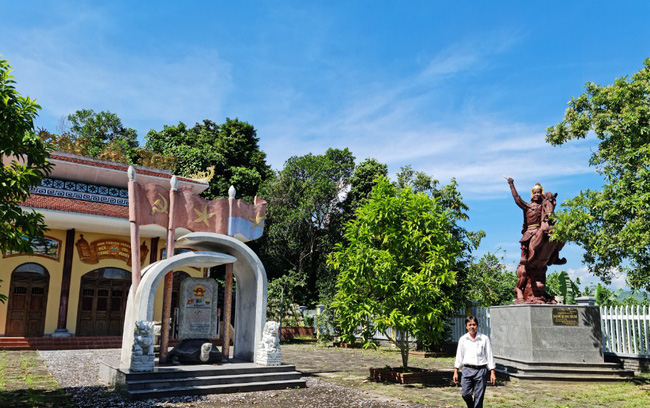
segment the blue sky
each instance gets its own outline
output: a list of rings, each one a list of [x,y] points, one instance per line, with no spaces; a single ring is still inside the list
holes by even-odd
[[[470,210],[469,229],[482,229],[488,234],[476,255],[502,248],[512,269],[517,258],[522,215],[513,202],[503,175],[512,176],[523,198],[536,181],[557,194],[560,201],[576,195],[582,188],[597,188],[601,181],[587,164],[594,138],[554,148],[544,142],[545,129],[561,120],[569,99],[582,93],[587,80],[604,85],[639,70],[650,53],[650,1],[573,1],[522,2],[344,1],[310,2],[300,1],[86,2],[2,1],[3,18],[0,27],[0,54],[12,64],[20,93],[36,98],[42,107],[37,125],[57,132],[61,118],[82,108],[115,112],[126,126],[137,129],[142,144],[147,131],[182,121],[190,125],[207,118],[219,123],[235,116],[254,125],[272,168],[280,169],[289,156],[324,152],[328,147],[350,148],[359,161],[371,156],[388,165],[392,176],[408,163],[446,183],[455,176]],[[581,263],[581,251],[572,245],[563,250],[571,276],[594,282]],[[612,286],[625,286],[622,276]]]

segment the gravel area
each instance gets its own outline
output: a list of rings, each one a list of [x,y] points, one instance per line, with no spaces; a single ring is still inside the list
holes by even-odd
[[[420,407],[425,406],[389,398],[373,393],[330,383],[317,378],[306,369],[307,388],[256,392],[173,398],[139,401],[131,401],[123,398],[99,380],[98,374],[100,361],[119,359],[120,349],[101,349],[99,350],[73,350],[39,351],[41,356],[59,383],[72,398],[74,405],[78,407],[244,407],[250,406],[274,408],[307,407],[365,407],[369,408]],[[293,354],[291,348],[283,346],[283,354]]]

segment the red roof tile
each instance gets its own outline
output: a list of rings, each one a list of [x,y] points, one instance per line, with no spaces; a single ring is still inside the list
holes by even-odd
[[[31,194],[21,205],[27,207],[38,208],[81,213],[122,218],[128,218],[128,207],[119,205],[78,200],[69,198],[61,197],[47,196],[35,194]]]

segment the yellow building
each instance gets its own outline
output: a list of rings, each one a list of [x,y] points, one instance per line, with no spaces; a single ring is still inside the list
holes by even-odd
[[[32,209],[43,214],[49,230],[46,234],[47,240],[37,245],[34,256],[6,252],[0,260],[0,292],[8,296],[8,301],[0,306],[0,337],[32,337],[73,334],[77,336],[121,336],[127,296],[131,281],[130,224],[128,218],[127,165],[64,153],[54,152],[49,159],[54,165],[52,173],[31,191],[31,195],[23,204],[24,209]],[[142,267],[164,258],[166,230],[158,225],[148,225],[140,228]],[[171,171],[135,166],[140,184],[154,183],[170,188]],[[188,268],[175,273],[172,307],[176,301],[180,279],[187,276],[203,277],[203,271]],[[188,188],[197,194],[209,187],[207,183],[178,176],[179,188]],[[162,283],[156,292],[154,320],[162,320]],[[177,229],[177,237],[190,231]]]

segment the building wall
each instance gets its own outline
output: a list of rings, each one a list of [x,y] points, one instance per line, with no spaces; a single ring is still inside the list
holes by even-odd
[[[46,268],[50,275],[47,302],[44,333],[48,335],[53,333],[57,328],[58,317],[60,305],[61,288],[66,240],[66,230],[50,230],[45,235],[61,241],[58,260],[42,256],[14,255],[0,259],[0,293],[10,296],[11,274],[17,267],[25,263],[37,263]],[[82,275],[99,268],[112,267],[131,271],[130,266],[124,261],[120,259],[103,259],[94,265],[82,262],[77,248],[75,244],[82,236],[89,243],[102,239],[109,239],[130,242],[130,236],[107,235],[81,231],[75,231],[71,279],[70,284],[67,317],[67,330],[71,333],[75,333],[79,308],[81,281]],[[162,315],[163,283],[156,289],[154,319],[160,321]],[[5,303],[0,303],[0,336],[4,336],[6,332],[7,315],[9,300]],[[203,272],[193,268],[183,268],[182,270],[194,277],[203,277]],[[159,260],[161,249],[165,247],[165,241],[160,240],[158,245],[157,258]],[[140,240],[145,243],[151,252],[151,238],[145,238]],[[143,267],[149,264],[150,252],[144,258]]]
[[[36,263],[42,265],[49,273],[49,282],[45,328],[45,333],[52,333],[56,328],[60,299],[62,274],[66,232],[59,230],[51,230],[46,233],[46,237],[51,237],[61,241],[58,260],[42,256],[13,255],[0,259],[0,279],[2,279],[2,283],[0,283],[0,292],[8,297],[10,296],[11,274],[17,267],[25,263]],[[8,305],[9,301],[0,304],[0,334],[4,335],[6,326]]]

